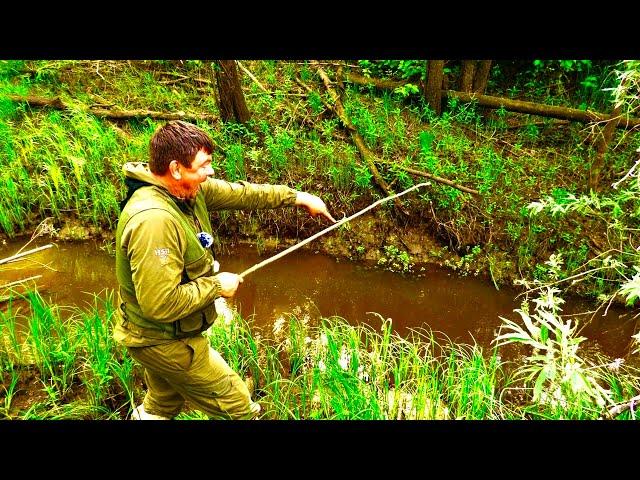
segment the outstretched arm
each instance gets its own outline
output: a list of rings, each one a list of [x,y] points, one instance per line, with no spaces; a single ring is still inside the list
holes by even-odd
[[[211,178],[201,185],[209,211],[228,209],[261,209],[282,207],[294,204],[304,206],[312,216],[321,214],[335,224],[336,221],[329,213],[323,201],[315,195],[295,190],[285,185],[255,184],[244,181],[232,182]]]

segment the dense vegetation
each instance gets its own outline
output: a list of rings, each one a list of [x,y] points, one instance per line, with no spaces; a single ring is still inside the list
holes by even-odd
[[[640,387],[640,371],[619,359],[614,361],[601,357],[586,361],[577,351],[581,339],[573,336],[570,328],[551,332],[535,346],[546,351],[546,357],[531,355],[523,366],[501,356],[509,350],[501,345],[487,351],[476,345],[471,346],[438,339],[428,330],[416,331],[407,339],[392,333],[391,322],[382,318],[373,326],[354,326],[335,316],[313,325],[308,318],[290,315],[277,320],[270,331],[263,331],[240,317],[219,319],[207,333],[211,345],[247,380],[264,409],[261,418],[270,419],[591,419],[606,418],[611,407],[634,396]],[[26,308],[10,307],[0,314],[0,330],[3,340],[0,351],[4,390],[0,410],[5,418],[36,419],[119,419],[127,417],[144,395],[141,368],[112,340],[113,300],[96,298],[94,308],[67,311],[45,302],[41,296],[33,292],[24,297]],[[206,419],[201,412],[187,408],[177,419]],[[622,419],[635,419],[633,405],[612,416]],[[544,316],[543,322],[564,323],[559,318]],[[531,317],[537,317],[551,308],[543,306]],[[529,335],[518,330],[517,335],[525,339]]]
[[[395,193],[425,179],[408,170],[435,175],[478,191],[477,196],[438,182],[403,200],[404,213],[390,202],[365,219],[319,242],[327,252],[354,258],[384,259],[389,268],[406,271],[411,262],[434,261],[465,272],[480,271],[497,284],[518,281],[546,293],[546,312],[522,311],[525,327],[512,325],[513,337],[547,353],[546,361],[534,358],[521,375],[529,378],[531,396],[542,409],[533,416],[597,417],[597,407],[637,394],[637,377],[602,381],[607,375],[575,377],[564,368],[584,374],[586,364],[558,346],[576,334],[554,311],[555,287],[573,289],[603,301],[618,300],[633,307],[640,295],[638,218],[640,214],[639,138],[634,129],[615,128],[603,154],[604,163],[595,189],[589,182],[607,122],[581,123],[494,109],[448,97],[441,114],[437,116],[422,96],[422,83],[426,78],[425,61],[319,61],[339,91],[344,111],[374,157],[382,179]],[[8,238],[30,233],[46,218],[52,234],[65,239],[101,238],[110,246],[123,192],[122,163],[145,159],[149,137],[162,121],[146,114],[116,120],[103,112],[181,112],[211,134],[219,148],[214,154],[214,169],[225,179],[285,184],[320,195],[337,215],[353,213],[383,196],[371,167],[334,110],[335,102],[324,86],[316,65],[303,61],[245,61],[241,66],[251,73],[240,76],[251,119],[244,123],[220,122],[213,61],[48,61],[0,61],[0,231]],[[540,60],[493,63],[485,94],[604,113],[638,114],[639,63],[634,61]],[[305,373],[304,387],[293,381],[297,369],[275,367],[267,374],[254,369],[251,373],[268,377],[264,385],[278,386],[268,394],[276,416],[350,418],[396,416],[376,403],[407,378],[415,398],[430,399],[431,419],[438,416],[437,396],[454,418],[510,418],[526,414],[495,407],[495,395],[510,384],[505,377],[491,387],[491,401],[472,415],[452,411],[455,393],[418,397],[429,389],[420,382],[444,381],[455,374],[434,366],[439,373],[425,373],[429,367],[407,359],[428,358],[423,346],[411,346],[398,339],[398,351],[408,350],[386,366],[399,378],[392,383],[356,387],[363,405],[340,406],[332,396],[316,415],[309,405],[318,384],[317,364]],[[292,242],[319,231],[319,222],[290,210],[219,214],[216,241],[223,246],[227,238],[248,238],[259,244],[273,236]],[[55,364],[72,372],[62,376],[40,363],[42,379],[55,378],[56,402],[65,397],[78,368],[76,354],[61,354]],[[392,88],[380,88],[349,81],[345,72],[403,82]],[[587,392],[572,404],[572,413],[549,413],[550,398],[565,398],[576,392]],[[109,369],[81,380],[92,393],[119,376]],[[457,89],[462,62],[446,62],[444,88]],[[464,358],[473,365],[475,353],[453,345],[440,359]],[[477,367],[493,382],[499,369],[494,356]],[[65,107],[39,107],[25,97],[59,98]],[[119,414],[133,387],[121,384],[126,395],[104,415]],[[332,380],[333,393],[356,388]],[[4,361],[5,378],[17,363],[7,357]],[[378,336],[365,342],[364,350],[377,349]],[[265,345],[262,354],[275,358],[280,354]],[[343,331],[336,325],[324,332],[327,337]],[[597,388],[616,389],[615,400]],[[106,408],[103,391],[93,404]],[[128,363],[116,362],[113,368],[133,369]],[[358,382],[358,362],[349,381]],[[276,376],[289,369],[286,383]],[[256,356],[255,340],[246,340]],[[92,355],[89,343],[81,357]],[[16,386],[17,376],[3,384]],[[404,377],[408,367],[416,376]],[[3,313],[6,326],[12,314]]]

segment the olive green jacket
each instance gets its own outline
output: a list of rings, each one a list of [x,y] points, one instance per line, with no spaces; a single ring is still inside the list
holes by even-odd
[[[202,184],[194,201],[182,201],[171,195],[151,173],[146,163],[128,163],[124,165],[125,179],[140,182],[121,212],[116,233],[116,274],[119,286],[114,339],[125,346],[143,346],[164,343],[180,338],[197,335],[212,324],[216,316],[214,301],[220,294],[220,283],[213,271],[214,258],[211,250],[201,245],[195,234],[203,231],[212,234],[209,212],[217,210],[230,209],[254,209],[275,208],[294,204],[297,191],[283,185],[263,185],[244,182],[233,183],[210,178]]]

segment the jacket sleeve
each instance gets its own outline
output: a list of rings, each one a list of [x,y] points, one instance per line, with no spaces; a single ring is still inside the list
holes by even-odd
[[[233,182],[210,178],[201,185],[207,206],[210,211],[228,209],[262,209],[275,208],[294,205],[297,191],[285,185],[258,184],[250,183],[245,181]]]
[[[215,276],[199,278],[180,285],[184,264],[184,253],[187,245],[185,234],[182,227],[169,213],[162,210],[147,210],[132,217],[123,231],[122,245],[126,250],[131,269],[136,298],[144,316],[150,320],[161,322],[171,322],[182,318],[211,304],[220,293],[221,288],[219,280]]]

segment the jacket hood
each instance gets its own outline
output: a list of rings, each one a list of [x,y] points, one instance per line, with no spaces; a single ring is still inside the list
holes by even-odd
[[[161,189],[174,199],[179,208],[184,209],[193,208],[196,199],[185,200],[179,199],[172,195],[167,189],[150,170],[147,163],[141,162],[129,162],[124,164],[123,169],[125,177],[124,183],[127,188],[127,193],[125,197],[120,203],[121,212],[133,194],[140,188],[146,186],[155,186]]]
[[[124,164],[123,171],[125,176],[125,180],[130,179],[146,183],[147,184],[159,186],[164,188],[158,179],[153,175],[148,166],[148,163],[138,162],[129,162]]]
[[[123,166],[123,170],[125,177],[124,183],[127,188],[127,192],[125,198],[120,203],[120,210],[122,211],[129,200],[136,190],[145,186],[154,185],[166,190],[166,189],[152,173],[149,168],[147,163],[139,162],[128,162]]]

